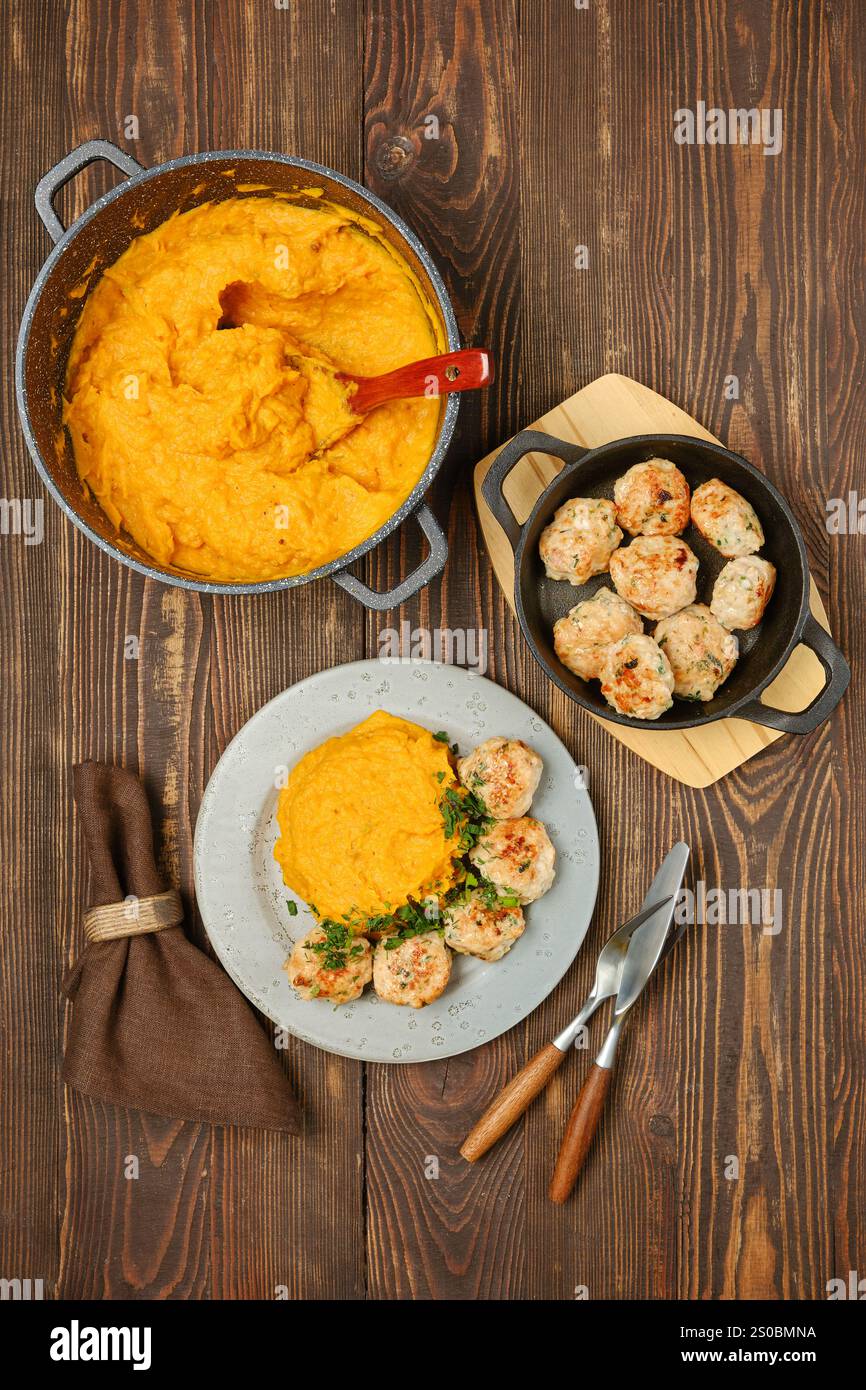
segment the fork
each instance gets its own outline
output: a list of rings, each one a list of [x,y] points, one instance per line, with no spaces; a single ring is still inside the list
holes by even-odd
[[[593,987],[581,1009],[569,1025],[554,1039],[533,1056],[492,1102],[466,1138],[460,1150],[461,1155],[470,1162],[475,1162],[508,1131],[555,1074],[582,1028],[604,1000],[616,995],[628,946],[634,931],[664,904],[673,900],[670,896],[644,907],[638,914],[619,927],[607,940],[599,956]],[[677,933],[672,933],[661,956],[666,955],[674,943]]]

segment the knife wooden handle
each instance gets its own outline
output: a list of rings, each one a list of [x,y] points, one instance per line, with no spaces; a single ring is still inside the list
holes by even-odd
[[[476,1161],[506,1133],[544,1087],[565,1059],[565,1053],[551,1043],[537,1052],[494,1100],[468,1135],[460,1150],[461,1155],[470,1162]]]
[[[570,1195],[598,1125],[612,1077],[612,1068],[604,1068],[594,1063],[586,1079],[573,1109],[561,1144],[549,1190],[550,1200],[558,1204],[564,1203]]]

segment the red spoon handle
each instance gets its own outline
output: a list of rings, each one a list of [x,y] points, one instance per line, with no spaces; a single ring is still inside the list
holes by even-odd
[[[363,378],[343,374],[345,380],[357,384],[357,389],[349,401],[354,414],[364,415],[376,407],[390,400],[425,396],[433,398],[446,394],[470,390],[489,385],[493,378],[493,368],[490,353],[481,349],[465,349],[417,361],[378,377]]]

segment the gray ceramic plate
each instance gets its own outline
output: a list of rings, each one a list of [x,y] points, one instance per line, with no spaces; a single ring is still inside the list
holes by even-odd
[[[333,668],[288,689],[260,710],[240,731],[221,757],[206,789],[196,825],[194,858],[197,900],[210,941],[229,975],[257,1008],[296,1037],[332,1053],[376,1062],[420,1062],[462,1053],[505,1032],[543,1002],[571,964],[583,940],[593,912],[599,876],[598,836],[591,801],[569,753],[548,726],[518,698],[487,680],[457,667],[427,663],[368,660]],[[557,877],[551,892],[527,909],[527,931],[501,962],[489,963],[456,955],[450,983],[440,999],[420,1011],[380,1002],[370,986],[359,1000],[344,1006],[297,999],[283,967],[294,941],[314,924],[305,904],[298,900],[298,916],[289,916],[287,891],[272,852],[277,837],[275,815],[280,774],[326,738],[343,733],[380,707],[436,731],[445,730],[463,753],[493,734],[522,738],[539,752],[546,766],[531,812],[546,824],[557,851]]]

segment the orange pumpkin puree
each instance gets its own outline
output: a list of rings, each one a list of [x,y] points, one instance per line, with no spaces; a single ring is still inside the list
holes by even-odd
[[[447,836],[440,805],[444,792],[457,785],[447,746],[422,727],[380,709],[347,733],[329,739],[307,753],[293,769],[278,801],[277,818],[280,833],[274,852],[286,882],[320,917],[361,919],[393,911],[409,900],[443,895],[456,881],[457,836]]]
[[[159,562],[222,581],[261,581],[307,572],[345,554],[378,530],[412,490],[430,457],[438,429],[439,403],[425,398],[386,404],[357,423],[334,370],[375,376],[441,350],[431,312],[408,265],[386,244],[360,228],[347,210],[329,205],[310,209],[275,198],[240,197],[179,213],[133,243],[97,283],[82,312],[68,363],[64,410],[79,473],[113,522]]]

